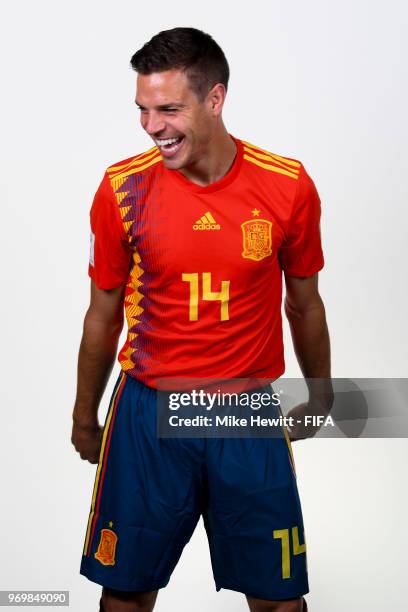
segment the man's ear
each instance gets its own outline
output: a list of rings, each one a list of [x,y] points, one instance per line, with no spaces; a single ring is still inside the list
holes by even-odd
[[[208,101],[210,110],[212,114],[217,116],[221,114],[223,106],[226,96],[226,90],[224,84],[218,83],[211,89],[207,96]]]

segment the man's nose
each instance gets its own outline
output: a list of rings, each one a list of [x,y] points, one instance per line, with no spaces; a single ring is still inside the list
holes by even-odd
[[[145,130],[149,135],[153,135],[162,131],[165,127],[165,123],[162,117],[157,113],[153,112],[149,112],[142,116],[142,125]]]

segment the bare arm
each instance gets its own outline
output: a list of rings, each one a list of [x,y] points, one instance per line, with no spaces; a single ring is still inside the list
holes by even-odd
[[[90,304],[84,320],[83,333],[78,356],[77,391],[73,414],[73,425],[72,442],[83,459],[87,459],[92,463],[96,463],[100,445],[101,429],[99,425],[97,416],[99,404],[103,394],[115,360],[118,342],[123,325],[123,310],[124,286],[109,290],[99,290],[91,280],[91,297]]]
[[[309,406],[313,407],[313,414],[327,413],[330,409],[333,402],[333,392],[331,380],[330,344],[324,305],[318,291],[318,273],[311,277],[301,278],[285,276],[286,288],[285,311],[289,323],[295,352],[302,372],[307,382],[309,390]]]

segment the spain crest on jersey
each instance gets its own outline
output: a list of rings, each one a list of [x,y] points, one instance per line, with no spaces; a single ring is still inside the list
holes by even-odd
[[[241,224],[243,235],[243,246],[242,257],[258,261],[272,254],[272,222],[264,219],[254,219],[246,221]]]
[[[104,565],[115,565],[115,552],[117,540],[117,535],[110,529],[101,529],[101,536],[97,551],[94,556],[98,561]]]

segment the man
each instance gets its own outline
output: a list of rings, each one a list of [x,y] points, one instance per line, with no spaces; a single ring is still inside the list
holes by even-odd
[[[308,592],[305,545],[301,512],[289,443],[282,439],[166,439],[156,436],[156,405],[158,382],[162,377],[277,379],[284,371],[281,313],[282,269],[286,284],[285,310],[291,327],[295,350],[305,378],[330,379],[329,341],[324,308],[318,292],[317,272],[323,267],[319,225],[320,203],[314,184],[300,162],[265,151],[228,133],[221,118],[230,71],[223,52],[211,36],[192,28],[177,28],[157,34],[132,57],[131,66],[138,73],[136,99],[143,129],[153,138],[154,148],[109,166],[96,193],[91,211],[91,304],[86,314],[78,364],[78,385],[73,417],[72,442],[82,458],[98,464],[80,572],[103,587],[100,609],[106,612],[151,611],[159,589],[165,586],[202,513],[208,536],[216,588],[229,588],[245,594],[251,611],[295,612],[307,609],[303,595]],[[125,309],[129,329],[126,342],[119,354],[121,369],[103,429],[98,425],[97,410],[115,359]],[[309,383],[309,405],[329,406],[331,390]]]

